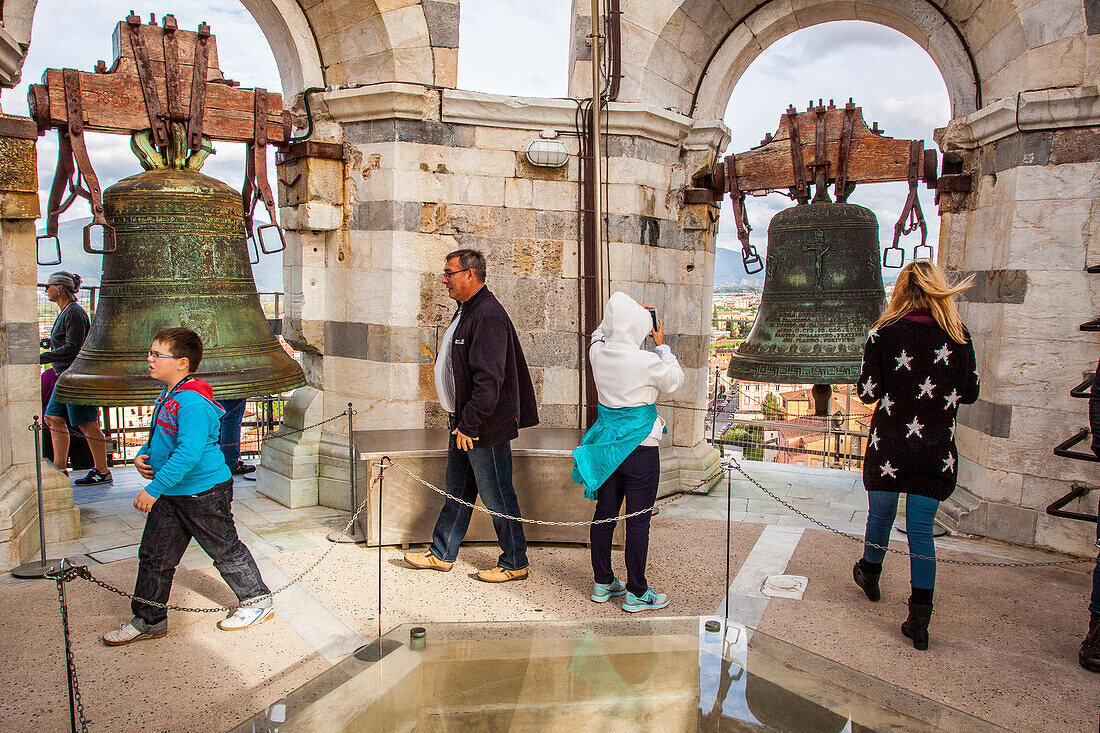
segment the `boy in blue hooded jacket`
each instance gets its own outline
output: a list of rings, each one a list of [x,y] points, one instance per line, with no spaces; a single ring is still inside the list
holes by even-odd
[[[133,619],[102,636],[106,645],[118,646],[142,639],[163,637],[167,632],[167,603],[176,566],[192,538],[212,557],[216,569],[238,597],[239,609],[217,625],[222,630],[239,630],[264,622],[273,615],[271,597],[249,550],[238,538],[231,511],[232,478],[218,443],[221,416],[226,412],[213,398],[211,385],[193,376],[201,361],[204,344],[195,332],[185,328],[168,328],[156,333],[148,357],[150,377],[167,384],[155,404],[148,441],[140,449],[134,463],[142,477],[151,481],[135,498],[134,507],[148,515],[139,550],[139,565],[134,594],[139,600],[132,601]]]

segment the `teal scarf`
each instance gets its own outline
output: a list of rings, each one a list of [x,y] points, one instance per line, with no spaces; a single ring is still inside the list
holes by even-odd
[[[599,489],[626,458],[636,448],[650,435],[657,417],[656,405],[651,404],[625,408],[610,408],[600,404],[598,408],[598,419],[585,434],[579,447],[572,452],[575,460],[572,475],[574,482],[583,484],[585,498],[596,500]]]

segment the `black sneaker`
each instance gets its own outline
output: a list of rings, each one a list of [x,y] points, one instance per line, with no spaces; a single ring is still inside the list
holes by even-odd
[[[84,477],[76,480],[72,483],[79,486],[92,486],[113,483],[113,479],[110,471],[100,473],[94,468]]]
[[[254,465],[246,464],[239,460],[234,465],[230,467],[231,474],[235,476],[248,474],[256,471],[256,467]]]

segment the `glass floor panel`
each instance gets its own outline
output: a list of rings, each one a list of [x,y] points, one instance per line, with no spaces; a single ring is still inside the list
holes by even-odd
[[[732,622],[723,634],[721,618],[681,617],[576,621],[445,623],[425,625],[422,640],[410,638],[415,625],[401,625],[381,639],[381,660],[377,640],[233,729],[234,733],[327,733],[391,731],[438,733],[454,731],[702,731],[709,732],[744,731],[836,733],[1006,730],[963,712]]]

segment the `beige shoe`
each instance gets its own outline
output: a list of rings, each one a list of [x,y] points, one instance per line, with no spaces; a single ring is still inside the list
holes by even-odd
[[[446,562],[438,558],[429,550],[422,552],[406,552],[404,555],[404,561],[414,568],[419,569],[431,569],[443,572],[447,572],[451,570],[454,564],[453,562]]]
[[[492,583],[498,583],[516,580],[523,580],[527,579],[529,573],[527,568],[516,570],[508,570],[498,566],[490,570],[483,570],[478,572],[475,577],[479,580]]]

